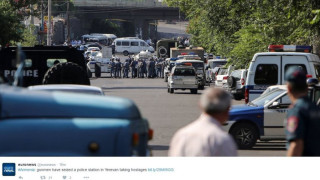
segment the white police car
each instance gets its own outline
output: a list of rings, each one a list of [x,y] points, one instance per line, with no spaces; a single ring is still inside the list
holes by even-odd
[[[258,139],[262,140],[266,140],[285,139],[284,120],[285,119],[287,110],[291,102],[287,94],[287,90],[285,85],[281,85],[269,92],[262,95],[258,98],[247,104],[243,105],[236,105],[231,107],[229,120],[224,124],[223,128],[233,136],[237,144],[240,149],[247,149],[253,147]]]

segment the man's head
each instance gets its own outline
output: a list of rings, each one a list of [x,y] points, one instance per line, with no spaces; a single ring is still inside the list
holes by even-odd
[[[285,76],[287,83],[288,91],[290,98],[292,98],[296,99],[302,96],[306,95],[308,87],[306,81],[306,74],[304,70],[298,67],[293,67],[289,68],[285,75]]]
[[[231,104],[231,97],[230,93],[229,93],[224,90],[220,88],[210,88],[206,90],[205,90],[201,97],[200,101],[200,105],[202,109],[203,112],[213,117],[219,121],[220,123],[224,123],[228,119],[229,115],[229,111]]]

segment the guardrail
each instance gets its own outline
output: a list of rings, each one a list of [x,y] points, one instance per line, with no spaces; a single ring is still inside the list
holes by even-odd
[[[74,0],[73,2],[75,6],[81,7],[86,6],[99,6],[118,7],[169,7],[164,3],[161,1],[163,0]]]

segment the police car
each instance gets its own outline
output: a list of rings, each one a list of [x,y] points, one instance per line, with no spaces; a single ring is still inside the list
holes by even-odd
[[[281,85],[267,93],[244,105],[236,105],[231,107],[229,120],[224,124],[223,128],[233,136],[237,144],[240,149],[248,149],[253,147],[258,139],[262,140],[269,139],[275,140],[276,139],[285,139],[284,121],[286,114],[288,108],[291,102],[287,94],[286,85]]]
[[[291,103],[287,93],[287,89],[286,85],[277,85],[275,86],[271,86],[259,97],[245,105],[238,105],[232,106],[232,109],[230,111],[230,116],[228,121],[224,124],[223,129],[230,133],[234,138],[237,144],[240,149],[248,149],[253,147],[258,139],[263,140],[270,140],[285,139],[285,133],[284,124],[288,108]],[[308,95],[319,107],[320,101],[320,86],[317,79],[311,78],[307,81],[309,87],[309,91]]]
[[[268,48],[269,52],[260,53],[256,53],[253,58],[249,66],[245,89],[245,102],[247,103],[253,100],[261,95],[266,88],[272,85],[280,85],[285,83],[284,76],[286,72],[290,67],[297,66],[301,68],[308,74],[308,78],[312,77],[319,79],[320,77],[320,60],[318,56],[311,53],[312,47],[310,46],[281,45],[270,45]]]

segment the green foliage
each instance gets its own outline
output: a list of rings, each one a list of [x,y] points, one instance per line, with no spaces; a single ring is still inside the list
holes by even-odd
[[[192,44],[204,47],[208,52],[212,52],[217,55],[221,55],[229,58],[231,62],[239,67],[247,66],[255,52],[267,51],[268,44],[290,44],[313,45],[316,54],[320,52],[320,9],[320,0],[165,0],[169,6],[179,7],[185,14],[190,21],[188,31],[192,36]]]
[[[22,20],[22,16],[18,15],[16,12],[16,8],[10,4],[11,3],[7,0],[1,0],[0,3],[0,44],[2,47],[4,46],[12,40],[17,41],[21,40],[21,33],[23,30],[23,25],[19,22]]]

